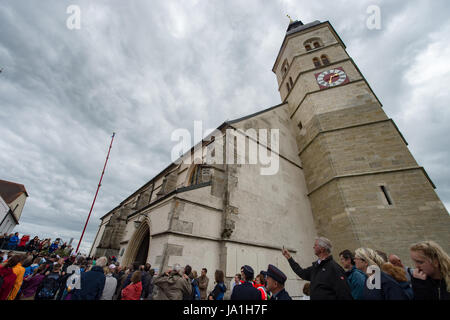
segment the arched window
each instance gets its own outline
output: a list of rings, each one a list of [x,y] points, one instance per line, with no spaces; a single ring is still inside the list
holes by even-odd
[[[289,83],[286,83],[287,88],[288,92],[290,91],[290,87]]]
[[[324,46],[322,41],[320,38],[316,37],[315,38],[311,38],[307,40],[304,42],[304,46],[306,50],[307,51],[311,51],[311,50],[319,48]]]
[[[322,64],[325,65],[329,65],[330,63],[329,59],[327,55],[322,55],[321,58]]]
[[[211,171],[211,167],[207,165],[201,164],[196,164],[190,173],[188,185],[190,185],[191,186],[209,182],[211,181],[212,172]]]
[[[315,67],[320,67],[321,66],[321,62],[320,61],[317,57],[313,59],[313,64],[314,62]]]
[[[293,85],[293,81],[291,77],[289,77],[290,86],[292,89]]]
[[[195,165],[195,166],[191,174],[190,178],[189,185],[196,185],[200,183],[201,183],[201,169],[202,169],[201,165]]]

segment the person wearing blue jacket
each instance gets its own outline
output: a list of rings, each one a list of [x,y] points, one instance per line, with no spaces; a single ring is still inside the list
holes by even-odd
[[[208,299],[211,300],[223,300],[224,295],[227,289],[224,283],[224,275],[223,271],[219,270],[216,270],[215,275],[215,279],[216,285],[213,290],[209,295]]]
[[[55,251],[59,248],[59,240],[56,240],[56,241],[52,243],[49,249],[49,253],[53,253]]]
[[[366,300],[409,300],[409,299],[405,292],[395,279],[381,270],[382,265],[384,264],[384,260],[372,249],[368,248],[360,248],[355,251],[355,256],[354,260],[357,268],[367,274],[369,266],[377,270],[379,277],[375,274],[375,282],[371,288],[367,284],[364,286],[363,299]]]
[[[339,255],[341,263],[345,271],[346,278],[351,290],[351,294],[354,300],[362,300],[367,277],[365,273],[355,267],[354,257],[353,253],[349,250],[343,250]]]
[[[103,268],[107,263],[107,257],[102,257],[96,260],[96,265],[92,267],[90,271],[81,273],[81,289],[75,289],[72,296],[71,300],[100,300],[102,295],[105,284],[106,279]]]
[[[10,237],[8,245],[8,250],[15,250],[19,241],[19,233],[17,232],[11,237]]]

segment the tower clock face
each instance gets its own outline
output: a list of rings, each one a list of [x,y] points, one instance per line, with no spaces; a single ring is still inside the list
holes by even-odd
[[[337,86],[343,84],[350,82],[347,75],[341,66],[337,68],[325,71],[315,74],[316,80],[320,87],[320,89],[323,89]]]

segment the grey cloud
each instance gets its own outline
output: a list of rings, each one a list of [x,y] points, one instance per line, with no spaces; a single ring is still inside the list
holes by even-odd
[[[408,68],[427,47],[431,34],[444,29],[448,23],[445,15],[449,6],[445,1],[301,1],[132,1],[42,1],[37,5],[31,5],[31,1],[10,1],[0,3],[0,66],[5,70],[0,76],[0,166],[1,178],[25,184],[30,195],[17,231],[56,237],[66,235],[78,239],[88,213],[103,165],[112,132],[117,132],[108,165],[83,243],[86,252],[95,236],[100,218],[169,164],[171,148],[176,144],[170,141],[171,132],[177,128],[193,129],[193,120],[202,120],[204,129],[215,128],[227,119],[234,119],[280,103],[276,80],[271,69],[283,39],[288,22],[286,13],[306,23],[315,20],[330,20],[383,104],[388,115],[393,117],[410,144],[410,148],[420,165],[424,166],[437,186],[439,195],[446,204],[450,203],[450,173],[447,168],[449,154],[445,138],[448,134],[447,95],[427,97],[433,107],[427,114],[426,121],[432,123],[417,130],[418,120],[407,114],[410,93],[418,89],[404,80]],[[367,5],[379,4],[382,15],[382,30],[370,31],[365,26]],[[76,3],[81,7],[82,30],[71,31],[66,28],[66,7]]]

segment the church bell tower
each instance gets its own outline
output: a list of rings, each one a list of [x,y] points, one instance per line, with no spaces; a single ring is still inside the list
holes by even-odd
[[[356,64],[346,51],[346,47],[330,23],[317,21],[307,24],[297,21],[291,21],[273,68],[276,75],[282,101],[288,104],[291,121],[298,127],[297,136],[298,154],[301,159],[317,232],[333,241],[335,257],[339,250],[367,247],[395,254],[409,262],[409,246],[413,243],[424,240],[433,240],[439,243],[446,251],[450,252],[450,216],[434,190],[435,187],[423,167],[419,166],[408,149],[407,143],[392,119],[387,117],[380,102]]]

